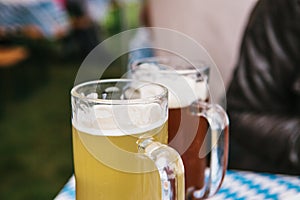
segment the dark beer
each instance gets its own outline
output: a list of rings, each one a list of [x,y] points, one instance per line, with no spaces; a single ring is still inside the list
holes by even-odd
[[[204,183],[204,174],[205,168],[207,164],[205,158],[199,158],[199,154],[200,148],[203,143],[207,130],[207,123],[206,119],[197,116],[193,116],[189,111],[188,106],[183,108],[169,108],[169,115],[168,124],[169,122],[168,131],[168,141],[170,146],[171,146],[181,153],[185,168],[186,188],[193,187],[202,188]]]
[[[209,98],[208,83],[209,68],[203,63],[194,61],[190,62],[178,57],[155,57],[142,60],[142,59],[132,64],[132,78],[140,80],[144,80],[161,84],[168,88],[169,93],[168,100],[169,111],[168,126],[168,144],[179,152],[183,161],[185,169],[185,185],[187,194],[186,198],[190,199],[190,194],[194,195],[193,190],[202,190],[196,194],[197,198],[202,198],[210,196],[219,188],[222,182],[227,164],[228,142],[228,119],[225,111],[217,106],[208,103]],[[202,114],[201,108],[224,120],[212,131],[208,129],[208,119]],[[194,112],[190,112],[191,106],[195,101],[197,105],[199,100],[199,109]],[[206,176],[206,170],[212,170],[211,174],[219,174],[216,176]],[[209,116],[209,122],[214,121],[214,116]],[[210,160],[217,162],[210,166]],[[203,108],[201,107],[203,102],[205,104]],[[210,153],[215,146],[213,153]],[[208,187],[203,187],[206,183]]]
[[[211,138],[211,145],[204,146],[204,140],[207,135],[208,131],[208,122],[204,117],[200,117],[192,114],[189,107],[184,107],[182,108],[169,108],[168,129],[168,141],[169,145],[176,149],[181,155],[185,168],[185,184],[186,190],[190,188],[199,189],[203,188],[205,179],[205,170],[209,165],[207,157],[201,158],[199,153],[201,147],[206,148],[206,152],[210,152],[213,144],[214,146],[217,140],[224,140],[220,142],[224,144],[222,152],[223,154],[222,159],[220,164],[223,166],[227,166],[228,154],[228,135],[229,133],[228,126],[226,126],[221,134],[224,135],[220,138]],[[222,174],[225,175],[225,170]]]

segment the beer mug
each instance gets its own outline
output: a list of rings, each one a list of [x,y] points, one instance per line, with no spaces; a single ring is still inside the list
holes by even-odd
[[[71,91],[72,115],[72,128],[74,171],[76,183],[76,200],[119,200],[146,199],[151,200],[156,199],[171,200],[175,199],[184,200],[184,168],[180,155],[173,149],[167,145],[168,93],[167,89],[159,84],[125,79],[109,79],[86,82],[75,86]]]
[[[138,80],[144,80],[158,83],[168,87],[169,93],[168,144],[179,152],[183,160],[185,171],[185,186],[187,199],[202,199],[212,196],[217,192],[221,185],[226,172],[228,156],[228,116],[221,106],[209,103],[209,91],[208,87],[209,67],[203,62],[194,60],[191,62],[182,58],[173,56],[165,56],[161,57],[156,57],[140,59],[133,62],[130,66],[131,70],[130,73],[133,79]]]

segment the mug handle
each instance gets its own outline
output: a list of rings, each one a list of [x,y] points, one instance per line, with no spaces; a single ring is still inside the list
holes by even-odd
[[[158,170],[160,176],[161,184],[161,200],[184,200],[185,196],[184,185],[185,184],[184,179],[184,169],[183,162],[178,152],[169,146],[165,145],[153,140],[153,138],[149,138],[147,139],[143,139],[138,142],[138,148],[140,153],[143,153],[154,162]]]
[[[205,137],[202,145],[199,152],[199,158],[205,158],[210,152],[210,167],[206,169],[205,173],[205,177],[204,186],[200,188],[193,187],[188,189],[186,196],[186,200],[196,200],[210,197],[214,195],[220,188],[224,178],[226,171],[228,160],[229,133],[229,121],[228,116],[224,109],[220,105],[214,104],[210,104],[200,100],[198,100],[193,102],[190,106],[190,113],[195,116],[204,117],[207,121],[209,126],[208,131]]]

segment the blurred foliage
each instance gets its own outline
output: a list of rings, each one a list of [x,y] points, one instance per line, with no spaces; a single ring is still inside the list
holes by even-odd
[[[82,61],[75,55],[69,55],[63,58],[55,52],[52,48],[56,44],[52,44],[46,48],[31,48],[31,55],[28,60],[15,66],[4,68],[0,68],[0,87],[2,91],[2,97],[0,101],[0,132],[1,136],[0,145],[0,199],[8,199],[12,200],[23,199],[53,199],[62,188],[73,172],[72,157],[71,120],[70,91],[73,85],[78,70]],[[123,74],[124,66],[124,62],[127,62],[127,54],[112,62],[110,67],[106,70],[102,78],[118,78]]]
[[[106,36],[111,36],[125,30],[136,28],[140,25],[139,12],[140,12],[141,2],[136,0],[126,1],[111,0],[108,8],[107,13],[103,22],[104,23],[100,25],[103,27],[103,31]]]
[[[0,67],[0,88],[2,92],[0,100],[0,189],[0,199],[8,199],[12,200],[23,199],[53,199],[62,188],[73,173],[72,156],[71,122],[70,91],[74,83],[77,71],[85,55],[80,54],[76,48],[76,40],[64,39],[56,41],[32,40],[27,40],[23,38],[11,38],[13,45],[22,45],[30,50],[30,56],[28,60],[11,67]],[[139,23],[138,15],[139,5],[138,0],[111,11],[104,27],[110,35],[117,33],[125,28],[136,28]],[[103,78],[112,78],[120,77],[126,68],[127,54],[112,63],[110,67],[105,72]],[[118,16],[117,20],[112,18]]]
[[[69,91],[73,82],[76,70],[76,66],[70,67],[56,64],[49,66],[49,77],[44,81],[39,82],[33,79],[32,84],[38,84],[40,87],[29,90],[25,88],[28,94],[23,96],[19,95],[15,99],[14,96],[7,97],[6,101],[1,105],[6,105],[0,120],[1,139],[0,142],[0,175],[1,179],[0,186],[0,199],[50,199],[54,197],[67,180],[72,173],[72,163],[70,125],[70,120]],[[16,83],[19,81],[14,79],[14,84],[6,84],[6,90],[12,90],[17,86],[24,87],[22,83]]]

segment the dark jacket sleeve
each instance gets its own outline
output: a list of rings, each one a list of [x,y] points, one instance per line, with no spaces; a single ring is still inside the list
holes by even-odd
[[[265,162],[269,162],[286,172],[293,170],[300,173],[300,99],[300,8],[299,1],[295,0],[260,0],[254,9],[251,16],[243,38],[240,57],[231,83],[227,93],[228,111],[231,123],[231,135],[232,139]],[[254,167],[259,163],[253,163]]]

